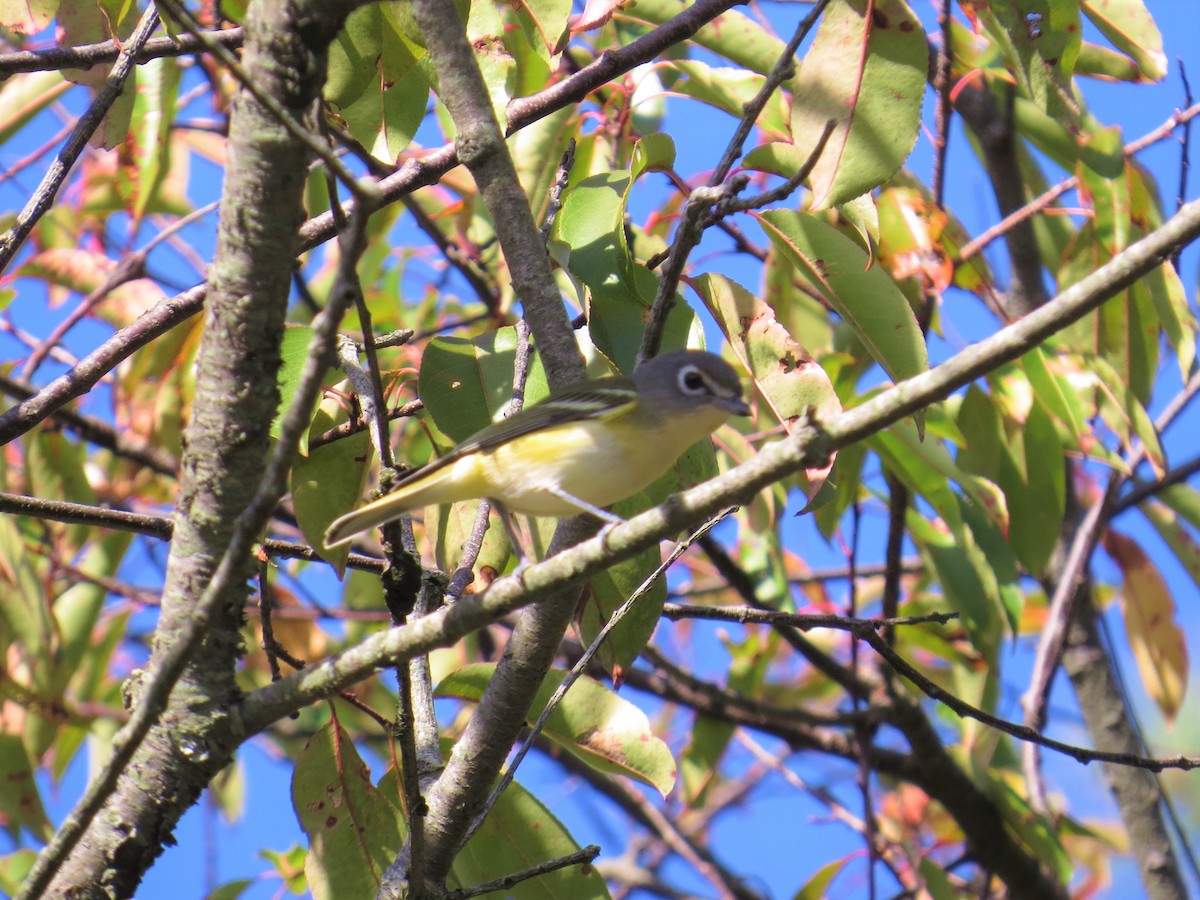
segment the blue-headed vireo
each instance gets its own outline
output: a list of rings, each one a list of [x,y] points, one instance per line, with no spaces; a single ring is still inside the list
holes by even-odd
[[[510,512],[556,518],[586,511],[612,521],[616,518],[602,509],[641,490],[661,476],[688,447],[711,434],[732,415],[749,415],[736,372],[719,357],[700,350],[671,351],[644,363],[630,378],[608,377],[574,385],[479,431],[443,456],[406,475],[392,492],[332,522],[325,535],[326,547],[336,546],[367,530],[420,507],[486,497]]]

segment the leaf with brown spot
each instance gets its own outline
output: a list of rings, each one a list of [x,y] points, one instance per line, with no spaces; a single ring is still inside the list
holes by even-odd
[[[694,281],[694,286],[729,338],[733,350],[752,376],[757,386],[777,417],[790,432],[810,409],[815,412],[818,421],[827,421],[841,413],[842,407],[826,372],[779,322],[772,308],[736,282],[718,274],[707,274]],[[825,482],[834,462],[832,455],[826,466],[807,470],[806,495],[811,502]]]

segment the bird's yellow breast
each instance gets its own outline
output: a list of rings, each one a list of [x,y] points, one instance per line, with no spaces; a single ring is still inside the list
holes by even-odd
[[[556,489],[598,507],[606,507],[639,491],[660,477],[690,445],[711,433],[726,417],[717,412],[715,425],[705,416],[692,416],[685,424],[669,423],[661,428],[648,429],[634,416],[619,416],[605,420],[572,422],[519,437],[503,445],[471,455],[455,464],[456,469],[471,461],[470,481],[479,488],[477,495],[497,499],[514,512],[537,516],[557,517],[576,514],[580,510],[554,493]]]

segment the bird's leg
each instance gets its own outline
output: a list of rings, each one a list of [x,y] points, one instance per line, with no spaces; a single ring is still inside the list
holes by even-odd
[[[548,491],[560,499],[576,507],[583,512],[587,512],[605,522],[604,532],[619,524],[623,524],[625,520],[610,511],[598,507],[559,488],[553,487],[547,487]]]
[[[496,500],[490,498],[489,502],[499,515],[504,526],[506,534],[517,557],[517,566],[512,574],[519,574],[528,566],[532,559],[532,554],[527,555],[525,546],[517,529],[513,515],[509,512],[503,504]]]

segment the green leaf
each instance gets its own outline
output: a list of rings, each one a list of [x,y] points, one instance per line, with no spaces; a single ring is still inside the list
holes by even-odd
[[[0,605],[0,644],[7,647],[14,643],[20,644],[20,658],[28,673],[23,680],[28,686],[37,687],[47,683],[53,661],[53,648],[57,641],[55,625],[46,602],[43,579],[37,568],[34,557],[27,549],[17,524],[20,520],[11,516],[0,517],[0,591],[5,600]]]
[[[1086,453],[1095,440],[1083,408],[1078,402],[1074,390],[1050,369],[1047,350],[1035,346],[1020,359],[1020,366],[1029,382],[1034,398],[1068,430],[1073,439],[1070,445],[1073,449]]]
[[[565,856],[581,849],[567,830],[542,803],[515,781],[507,788],[478,831],[455,858],[450,880],[462,889],[528,870],[531,865]],[[592,865],[583,865],[560,869],[481,896],[498,900],[608,900],[609,896],[604,879]]]
[[[573,10],[572,0],[523,0],[517,10],[518,18],[526,32],[531,45],[549,62],[560,53],[569,37],[569,20]]]
[[[1175,266],[1167,262],[1147,273],[1133,286],[1133,290],[1147,292],[1155,309],[1159,323],[1175,356],[1182,378],[1186,382],[1190,375],[1196,358],[1196,338],[1198,326],[1196,315],[1191,310],[1186,292]]]
[[[470,500],[462,502],[427,507],[424,514],[424,537],[433,544],[433,556],[439,570],[448,573],[454,572],[461,563],[464,547],[472,531],[479,506],[480,500]],[[474,569],[480,573],[486,566],[498,573],[504,572],[512,552],[508,535],[495,513],[478,552]]]
[[[1181,516],[1195,528],[1200,529],[1200,491],[1186,484],[1177,484],[1169,487],[1159,493],[1158,498],[1164,503]]]
[[[47,817],[34,776],[34,772],[26,746],[19,734],[0,731],[0,783],[5,787],[0,793],[0,818],[13,834],[19,829],[26,829],[44,843],[54,835],[54,828]]]
[[[1040,405],[1033,404],[1024,423],[1017,424],[1005,443],[998,479],[1007,501],[1011,524],[1009,535],[1018,557],[1029,572],[1040,576],[1048,566],[1059,536],[1065,509],[1065,463],[1057,433],[1047,414]]]
[[[1082,41],[1082,30],[1078,3],[1073,0],[1001,0],[978,10],[979,19],[985,26],[988,34],[1001,48],[1012,72],[1025,95],[1050,117],[1070,123],[1079,122],[1080,110],[1074,94],[1071,78]]]
[[[907,527],[914,542],[936,575],[947,603],[960,614],[962,623],[973,645],[986,659],[993,659],[1004,631],[1002,616],[1006,614],[996,577],[970,529],[962,524],[963,513],[959,510],[954,517],[958,524],[947,529],[929,521],[914,507],[910,507],[907,517]]]
[[[632,777],[657,789],[665,796],[674,784],[676,769],[669,747],[653,734],[645,713],[593,679],[582,677],[576,681],[548,719],[545,730],[546,736],[598,771]],[[435,695],[479,702],[495,669],[494,664],[474,664],[462,668],[445,677],[437,687]],[[564,672],[551,670],[542,684],[527,716],[527,722],[534,723],[565,676]]]
[[[507,105],[517,91],[518,67],[504,40],[508,26],[499,6],[489,3],[471,3],[465,26],[467,38],[475,52],[475,58],[492,103],[493,110],[502,132],[507,130]]]
[[[1085,373],[1091,376],[1089,382],[1076,382],[1080,390],[1094,386],[1097,407],[1106,424],[1111,428],[1129,445],[1135,437],[1145,446],[1147,459],[1157,476],[1161,477],[1166,472],[1167,462],[1158,434],[1146,409],[1127,383],[1105,359],[1096,357],[1084,358]]]
[[[1076,61],[1075,75],[1098,78],[1103,80],[1136,83],[1148,81],[1145,74],[1135,61],[1128,56],[1108,48],[1084,41],[1081,47],[1079,56]]]
[[[305,848],[295,845],[286,851],[280,852],[269,849],[265,849],[260,852],[260,856],[273,864],[275,870],[288,890],[297,895],[303,895],[309,890],[304,875],[304,866],[308,853]]]
[[[918,870],[923,888],[928,891],[932,900],[960,900],[961,894],[954,885],[944,864],[930,856],[926,855],[920,859]]]
[[[9,896],[16,896],[37,859],[37,854],[34,850],[22,849],[0,857],[0,891]]]
[[[458,444],[494,421],[511,402],[517,339],[514,327],[505,327],[473,339],[453,338],[438,338],[430,342],[423,354],[419,379],[419,394],[427,410],[440,430]],[[544,371],[538,357],[533,353],[530,360],[524,404],[531,405],[548,395]]]
[[[589,646],[614,613],[645,581],[661,563],[661,554],[657,547],[652,547],[630,559],[610,566],[590,579],[576,614],[576,623],[583,645]],[[660,576],[610,633],[601,648],[597,658],[618,687],[624,680],[625,674],[650,640],[660,617],[667,593],[666,576]],[[616,515],[627,518],[648,507],[644,499],[633,497],[620,502],[612,508]]]
[[[129,137],[122,145],[119,158],[122,176],[119,185],[128,208],[135,221],[139,221],[156,203],[158,193],[170,171],[172,144],[171,137],[182,74],[178,61],[170,58],[151,59],[140,65]]]
[[[305,875],[315,900],[374,896],[386,869],[402,846],[405,826],[397,808],[371,783],[369,769],[358,753],[350,737],[334,719],[314,733],[296,759],[292,780],[292,803],[298,819],[309,840],[309,851],[305,863]]]
[[[745,107],[761,89],[766,79],[761,75],[739,68],[715,67],[696,60],[675,60],[668,65],[683,76],[670,85],[672,92],[684,95],[721,110],[739,120],[745,113]],[[776,93],[764,107],[756,124],[767,132],[779,135],[788,134],[788,113],[781,95]]]
[[[1081,5],[1084,14],[1116,47],[1134,60],[1145,79],[1153,81],[1161,81],[1167,75],[1167,60],[1162,48],[1162,36],[1142,0],[1082,0]]]
[[[421,68],[413,67],[391,84],[385,86],[377,79],[372,80],[352,103],[341,107],[340,114],[348,131],[376,158],[389,161],[396,159],[410,144],[424,117],[428,102],[429,82]]]
[[[800,275],[854,330],[876,362],[897,382],[927,370],[928,358],[924,338],[908,301],[887,273],[877,266],[871,266],[868,256],[854,241],[814,217],[785,210],[773,210],[760,215],[760,219],[776,248],[789,257]]]
[[[253,879],[238,879],[221,885],[205,896],[205,900],[238,900],[246,891],[250,887],[256,883]]]
[[[290,474],[290,487],[297,521],[307,541],[342,574],[351,546],[347,544],[328,550],[323,549],[323,539],[326,529],[334,520],[357,506],[361,498],[373,455],[368,432],[364,429],[344,438],[326,443],[297,457]],[[321,402],[313,418],[309,431],[310,439],[349,421],[343,406],[332,397]]]
[[[785,424],[793,423],[811,408],[821,420],[828,420],[842,413],[842,406],[826,373],[806,349],[793,338],[776,318],[775,311],[747,289],[722,275],[710,273],[695,279],[694,288],[699,293],[725,333],[739,359],[751,374],[778,419]]]
[[[273,438],[279,439],[283,418],[292,400],[297,394],[314,332],[310,326],[288,324],[285,328],[280,350],[281,358],[281,366],[278,374],[281,400],[280,407],[271,426],[270,433]],[[326,384],[333,380],[333,369],[327,371],[323,379]],[[301,452],[305,452],[307,447],[307,434],[301,442]],[[320,401],[314,404],[314,411]]]
[[[647,316],[658,287],[658,278],[634,257],[626,235],[626,209],[635,180],[646,170],[670,165],[674,157],[674,145],[666,135],[652,135],[637,144],[630,169],[605,172],[582,179],[570,187],[555,223],[556,257],[589,290],[588,329],[594,344],[622,373],[632,371]],[[685,347],[695,318],[689,307],[679,297],[668,317],[663,343],[664,350]]]
[[[957,465],[942,442],[935,440],[923,440],[911,422],[902,421],[866,439],[869,446],[873,448],[891,469],[901,476],[910,488],[930,502],[941,516],[953,527],[958,523],[959,502],[949,487],[948,478],[957,482],[965,492],[989,517],[1001,531],[1007,533],[1009,529],[1009,513],[1004,493],[989,479],[967,471]]]
[[[826,864],[817,871],[794,896],[793,900],[821,900],[829,895],[829,886],[850,860],[847,859],[837,859]]]
[[[323,90],[324,97],[334,108],[345,108],[358,99],[369,86],[380,81],[376,63],[380,54],[382,10],[380,4],[370,4],[354,10],[346,19],[342,29],[329,47],[326,79]]]
[[[770,72],[785,48],[785,43],[760,23],[738,11],[726,11],[712,20],[708,27],[700,29],[691,39],[693,43],[729,60],[739,66],[764,75]],[[675,17],[680,13],[680,0],[639,0],[634,4],[628,4],[622,11],[622,17],[660,26]],[[795,83],[793,79],[784,85]]]
[[[921,23],[903,0],[845,0],[827,6],[813,43],[799,65],[795,82],[803,88],[793,93],[792,138],[797,147],[807,150],[816,146],[829,120],[837,124],[809,178],[815,209],[833,207],[885,183],[902,164],[916,143],[928,65],[928,49]]]

